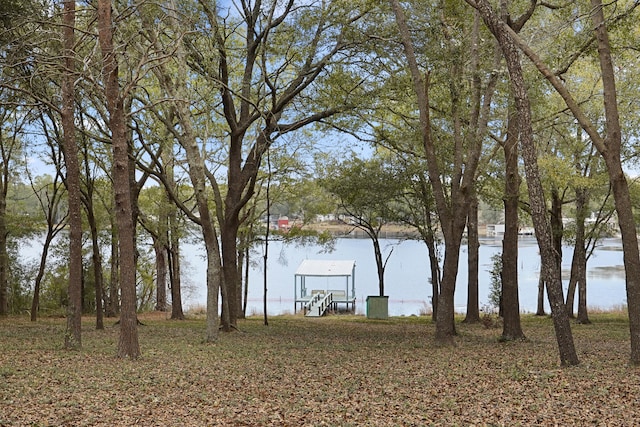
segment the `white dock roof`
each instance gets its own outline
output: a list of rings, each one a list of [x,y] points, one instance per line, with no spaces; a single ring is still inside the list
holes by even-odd
[[[352,276],[355,264],[355,260],[311,260],[307,259],[302,261],[295,273],[296,276]]]

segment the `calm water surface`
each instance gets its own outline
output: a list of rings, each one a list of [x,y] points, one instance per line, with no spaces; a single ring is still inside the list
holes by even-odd
[[[294,312],[294,273],[303,259],[339,259],[356,261],[356,279],[357,313],[365,313],[367,295],[378,295],[377,276],[372,244],[368,239],[347,239],[338,239],[334,252],[324,253],[319,246],[300,246],[278,242],[270,242],[267,276],[268,280],[268,313],[272,315]],[[385,292],[389,297],[389,315],[412,315],[431,310],[431,290],[427,248],[420,241],[401,241],[388,239],[381,242],[384,256],[392,250],[385,273]],[[619,239],[608,239],[603,241],[588,262],[588,306],[594,308],[608,309],[618,307],[626,303],[621,243]],[[537,291],[540,260],[535,238],[526,237],[520,239],[519,256],[519,287],[521,312],[535,312],[537,304]],[[185,274],[191,290],[186,299],[186,305],[206,305],[204,249],[193,245],[185,248],[185,254],[188,259]],[[501,251],[501,240],[481,239],[479,280],[480,306],[487,304],[490,285],[491,256]],[[256,252],[253,260],[260,264],[250,270],[248,314],[262,314],[263,283],[262,248]],[[455,296],[456,312],[466,311],[467,263],[467,247],[463,245]],[[567,246],[563,250],[563,281],[566,292],[573,248]],[[337,288],[343,288],[344,279],[316,278],[315,286],[307,278],[307,287],[320,289],[335,288],[329,281],[340,280]],[[545,296],[545,306],[548,313],[549,309]]]
[[[299,246],[278,241],[270,242],[267,276],[268,280],[268,313],[272,315],[294,312],[294,274],[303,259],[317,259],[356,260],[356,279],[357,313],[365,313],[367,295],[378,295],[377,275],[371,240],[366,239],[339,238],[333,252],[326,254],[320,246]],[[381,242],[384,257],[392,251],[387,266],[385,276],[385,292],[389,299],[389,315],[410,315],[431,311],[431,288],[427,249],[423,242],[386,239]],[[594,308],[608,309],[618,307],[626,303],[622,252],[620,239],[608,239],[603,241],[588,262],[588,306]],[[183,298],[185,307],[206,306],[206,265],[203,245],[187,244],[183,246],[184,261],[182,275],[184,290]],[[520,239],[519,254],[519,287],[521,312],[535,312],[537,303],[537,290],[540,262],[538,250],[534,237],[525,237]],[[248,314],[262,315],[263,309],[263,248],[259,246],[253,256],[254,265],[250,270]],[[501,240],[483,239],[479,250],[480,260],[479,282],[480,306],[487,304],[490,285],[491,256],[501,251]],[[466,311],[467,266],[467,247],[462,246],[455,298],[456,312]],[[307,289],[341,289],[344,285],[344,279],[326,278],[307,278]],[[563,250],[563,280],[565,291],[568,285],[572,248],[567,246]],[[42,246],[35,243],[21,248],[21,257],[34,260],[40,256]],[[545,298],[545,308],[549,312],[548,304]]]

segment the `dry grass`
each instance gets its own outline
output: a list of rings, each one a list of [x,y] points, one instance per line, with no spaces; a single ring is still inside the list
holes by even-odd
[[[628,366],[628,323],[623,314],[602,313],[592,316],[593,325],[575,325],[574,332],[581,363],[578,367],[560,369],[550,318],[523,317],[523,325],[529,341],[498,343],[499,329],[487,329],[480,325],[459,325],[456,347],[437,347],[433,340],[434,329],[429,318],[399,318],[386,321],[370,321],[358,316],[334,316],[317,319],[289,316],[270,318],[270,326],[264,327],[260,318],[241,321],[241,332],[221,335],[217,344],[203,344],[204,320],[170,321],[160,314],[140,316],[146,325],[139,328],[143,358],[137,361],[119,360],[114,357],[118,336],[117,326],[96,332],[91,319],[84,322],[82,351],[62,351],[64,319],[43,319],[34,324],[20,318],[0,319],[0,426],[103,426],[126,425],[153,426],[369,426],[476,425],[499,426],[536,425],[636,425],[640,419],[640,378],[638,369]]]

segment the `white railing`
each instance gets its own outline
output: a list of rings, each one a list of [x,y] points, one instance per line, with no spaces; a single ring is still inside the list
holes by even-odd
[[[316,317],[322,316],[329,307],[333,302],[333,295],[331,292],[327,294],[317,293],[312,299],[307,302],[304,307],[304,311],[305,315],[309,316]]]
[[[333,301],[333,294],[329,293],[319,302],[318,307],[318,316],[322,316],[323,314]]]
[[[319,293],[317,293],[313,295],[313,296],[309,301],[305,303],[303,307],[304,311],[305,316],[307,312],[319,301],[322,296],[323,298],[323,294]]]

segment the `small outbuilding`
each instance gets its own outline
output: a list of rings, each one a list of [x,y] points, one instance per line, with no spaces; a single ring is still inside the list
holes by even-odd
[[[327,295],[331,294],[332,308],[337,309],[339,304],[345,304],[347,310],[351,310],[355,312],[355,304],[356,300],[355,289],[355,260],[311,260],[307,259],[302,261],[295,273],[294,278],[294,312],[298,310],[298,303],[303,309],[317,294]]]

